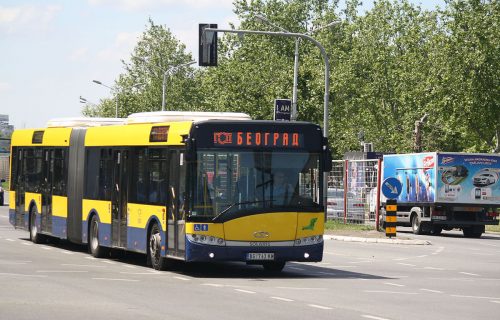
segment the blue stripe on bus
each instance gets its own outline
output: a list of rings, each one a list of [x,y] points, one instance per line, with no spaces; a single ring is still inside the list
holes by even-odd
[[[145,253],[146,251],[147,241],[147,237],[146,232],[148,231],[144,228],[127,227],[127,248],[134,251],[137,251]]]
[[[234,247],[212,246],[193,243],[186,239],[186,262],[201,261],[241,261],[246,262],[246,253],[253,252],[265,253],[270,252],[274,253],[275,261],[283,261],[318,262],[322,260],[324,243],[308,246],[284,247]],[[304,257],[305,252],[309,254],[309,259]],[[214,254],[214,258],[209,257],[210,252]]]
[[[52,235],[58,237],[62,239],[66,239],[67,237],[67,219],[63,217],[53,216],[52,217]]]

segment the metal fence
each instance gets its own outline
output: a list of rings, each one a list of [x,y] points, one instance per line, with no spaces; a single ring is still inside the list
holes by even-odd
[[[0,179],[5,179],[8,183],[9,177],[9,156],[7,155],[0,155]]]
[[[334,160],[331,171],[328,178],[327,205],[327,219],[341,220],[348,223],[365,224],[371,224],[375,223],[375,219],[377,198],[377,187],[380,164],[380,160]]]

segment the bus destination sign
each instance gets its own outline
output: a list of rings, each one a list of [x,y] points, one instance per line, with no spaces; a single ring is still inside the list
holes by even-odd
[[[304,139],[303,134],[296,132],[264,132],[242,131],[229,132],[225,131],[220,131],[218,132],[213,132],[213,140],[214,146],[223,146],[246,147],[258,147],[281,148],[304,148]]]

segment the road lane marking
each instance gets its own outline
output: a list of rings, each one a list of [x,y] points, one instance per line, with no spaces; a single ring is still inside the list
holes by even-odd
[[[299,287],[275,287],[278,289],[284,289],[301,290],[327,290],[327,288],[315,288]]]
[[[100,268],[104,268],[104,266],[98,265],[93,265],[77,264],[61,264],[61,266],[68,266],[79,267],[83,267]]]
[[[191,279],[183,277],[178,276],[174,276],[173,278],[184,281],[191,281]]]
[[[219,287],[223,287],[225,286],[221,284],[207,283],[203,283],[205,284],[200,284],[206,286]]]
[[[113,265],[116,264],[115,262],[107,260],[101,260],[102,263],[105,263]]]
[[[363,315],[361,316],[368,319],[379,320],[388,320],[390,319],[375,316],[369,315]]]
[[[424,267],[424,269],[429,270],[433,270],[442,271],[446,270],[444,268],[432,267]]]
[[[376,290],[365,290],[362,292],[369,293],[378,293],[395,294],[400,294],[413,295],[417,295],[420,293],[410,292],[406,292],[394,291]]]
[[[428,289],[422,288],[419,290],[433,293],[444,293],[441,291]]]
[[[417,266],[413,264],[403,263],[396,263],[399,265],[408,266],[412,267],[416,267]]]
[[[8,238],[5,239],[5,240],[10,242],[14,242],[15,240]]]
[[[272,299],[278,300],[286,302],[292,302],[295,300],[279,297],[269,297]]]
[[[50,247],[40,246],[41,249],[48,250],[52,250],[52,248]]]
[[[461,274],[473,276],[480,276],[480,275],[472,273],[464,272],[458,272]]]
[[[500,297],[493,297],[481,296],[477,296],[459,295],[451,295],[452,297],[463,298],[481,299],[498,300],[500,300]]]
[[[324,306],[312,304],[308,304],[309,308],[310,307],[326,310],[333,310],[331,309],[333,308]]]
[[[23,245],[31,246],[34,244],[32,243],[26,242],[22,242]]]
[[[7,273],[0,273],[0,276],[5,276],[22,277],[33,277],[42,278],[49,277],[46,275],[31,275],[25,274]]]
[[[81,270],[38,270],[35,272],[40,273],[86,273],[89,271]]]
[[[239,289],[233,289],[236,291],[242,292],[243,293],[254,294],[257,292],[247,290]]]
[[[132,269],[136,269],[136,267],[131,265],[124,265],[124,267]]]
[[[96,280],[111,281],[115,281],[132,282],[137,282],[140,280],[130,279],[113,278],[92,278],[92,280]]]
[[[496,301],[491,301],[489,302],[500,304],[500,301],[498,300]]]
[[[388,282],[384,282],[384,284],[392,286],[400,287],[404,287],[405,285],[393,283]]]
[[[65,254],[72,255],[74,254],[74,252],[68,251],[60,251]]]

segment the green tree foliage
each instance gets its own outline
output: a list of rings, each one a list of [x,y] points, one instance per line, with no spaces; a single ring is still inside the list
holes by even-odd
[[[413,148],[415,122],[427,115],[422,134],[423,151],[500,152],[499,53],[499,6],[496,0],[476,0],[448,1],[443,9],[425,10],[404,0],[378,0],[368,12],[360,12],[360,0],[348,0],[339,8],[339,0],[234,0],[234,10],[242,24],[236,29],[280,31],[256,19],[256,15],[265,16],[275,24],[291,32],[309,33],[324,46],[329,56],[331,73],[329,125],[329,138],[335,154],[339,158],[345,151],[360,150],[360,132],[366,141],[374,142],[377,151],[410,152]],[[248,113],[255,119],[272,119],[273,101],[277,98],[292,98],[295,39],[275,36],[219,34],[219,67],[198,68],[194,73],[190,67],[169,77],[167,95],[167,110],[235,111]],[[165,27],[156,25],[150,20],[147,28],[116,83],[120,104],[120,116],[134,112],[160,110],[163,74],[168,68],[191,60],[184,47]],[[318,48],[308,41],[301,41],[298,92],[299,120],[323,122],[324,63]],[[101,104],[84,112],[90,115],[114,115],[114,100],[104,100]],[[311,31],[332,21],[341,21],[333,27]]]

